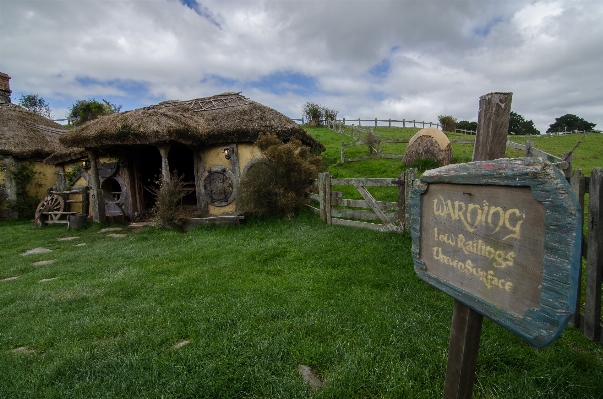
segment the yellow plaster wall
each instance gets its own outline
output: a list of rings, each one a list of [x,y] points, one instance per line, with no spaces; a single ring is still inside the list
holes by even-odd
[[[32,196],[41,200],[46,197],[48,189],[52,187],[56,182],[55,165],[47,165],[40,162],[33,162],[32,164],[33,168],[36,173],[36,179],[41,185],[31,184],[27,187],[27,193]]]
[[[225,158],[223,150],[225,146],[223,145],[216,147],[211,147],[204,152],[205,166],[204,164],[206,170],[215,166],[223,166],[230,169],[230,161]],[[239,175],[241,175],[245,167],[253,158],[261,156],[261,152],[254,144],[237,144],[237,151],[239,162]],[[214,216],[229,214],[234,214],[236,210],[235,200],[231,204],[221,207],[217,207],[212,205],[208,205],[208,211],[209,215]]]

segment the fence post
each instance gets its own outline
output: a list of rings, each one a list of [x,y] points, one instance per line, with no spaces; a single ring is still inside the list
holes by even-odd
[[[598,167],[592,170],[590,178],[589,195],[587,264],[586,273],[586,295],[584,329],[584,335],[591,341],[600,341],[601,329],[600,321],[601,315],[601,287],[603,271],[603,252],[601,249],[603,246],[603,215],[601,211],[601,203],[603,199],[603,170]]]
[[[354,138],[354,126],[352,123],[351,130],[351,137]]]
[[[416,128],[416,120],[413,120],[413,128]]]
[[[405,202],[406,198],[405,193],[407,189],[406,184],[405,175],[406,177],[406,170],[398,176],[398,199],[397,203],[399,224],[401,233],[405,230],[405,215],[406,217],[405,210],[406,204]]]
[[[377,126],[378,121],[376,117],[375,119],[375,129]]]
[[[425,128],[425,123],[423,120],[422,124],[422,128]]]
[[[362,119],[358,118],[358,125],[359,127],[363,125],[361,125],[361,120]]]
[[[406,126],[406,122],[404,118],[403,120],[403,126],[405,129]]]
[[[526,143],[525,156],[528,157],[533,157],[533,152],[532,150],[534,147],[533,141],[529,140],[527,140]]]
[[[432,127],[432,122],[430,122],[429,125],[429,127]]]
[[[389,121],[389,123],[388,127],[391,128],[391,119],[390,117],[388,123]]]
[[[571,179],[572,173],[572,162],[573,154],[571,153],[564,152],[562,155],[562,159],[566,159],[565,160],[568,164],[568,165],[567,169],[563,170],[563,172],[567,180]]]
[[[582,213],[582,217],[584,217],[584,198],[585,184],[583,172],[581,169],[577,169],[571,174],[570,183],[572,190],[577,195]],[[569,322],[570,325],[575,328],[580,328],[580,320],[581,316],[580,311],[581,293],[582,267],[580,267],[579,274],[577,292],[577,298],[575,312]],[[583,224],[580,227],[579,237],[583,237]],[[582,256],[587,255],[583,253]]]
[[[345,150],[345,142],[343,139],[342,141],[340,155],[340,163],[342,163],[342,165],[345,161],[345,154],[344,156]]]
[[[405,189],[404,200],[405,206],[404,213],[404,229],[410,231],[410,219],[411,215],[410,198],[410,194],[413,183],[417,178],[417,168],[406,169],[404,179],[405,183],[404,185]]]

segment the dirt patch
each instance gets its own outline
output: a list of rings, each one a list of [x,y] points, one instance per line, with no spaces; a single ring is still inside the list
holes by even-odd
[[[13,281],[19,278],[19,276],[11,276],[13,277],[9,277],[2,279],[0,279],[0,283],[1,282]]]
[[[174,349],[178,349],[190,343],[190,341],[188,340],[183,340],[175,343],[171,348]]]
[[[72,237],[64,237],[56,239],[59,241],[69,241],[74,240],[80,238],[75,236],[74,236]]]
[[[21,256],[24,256],[34,254],[39,254],[51,252],[52,250],[45,248],[44,248],[38,247],[40,248],[35,248],[27,251],[21,254]]]
[[[75,245],[76,246],[78,246],[79,247],[87,245],[86,243],[80,243]]]
[[[113,234],[108,234],[107,236],[115,238],[122,238],[127,236],[127,234],[111,233]]]
[[[32,265],[37,266],[41,266],[51,264],[56,261],[53,259],[49,259],[51,260],[44,260],[32,263]]]
[[[298,365],[298,371],[302,377],[305,383],[309,384],[312,389],[318,389],[322,388],[324,383],[319,375],[314,372],[310,367],[302,364]]]

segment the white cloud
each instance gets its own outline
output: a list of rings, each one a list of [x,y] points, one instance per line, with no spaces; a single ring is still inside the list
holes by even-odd
[[[513,110],[534,121],[542,132],[563,113],[574,113],[603,127],[603,84],[599,76],[603,66],[603,2],[583,0],[491,2],[477,1],[285,1],[201,0],[195,10],[176,0],[127,1],[1,0],[0,5],[0,71],[10,74],[14,93],[40,93],[55,109],[65,109],[77,99],[96,97],[123,104],[125,109],[152,104],[165,99],[188,99],[234,90],[244,90],[244,95],[298,118],[305,101],[315,101],[339,110],[341,116],[369,118],[399,118],[435,121],[440,114],[451,114],[460,119],[476,119],[478,96],[494,91],[513,91]]]

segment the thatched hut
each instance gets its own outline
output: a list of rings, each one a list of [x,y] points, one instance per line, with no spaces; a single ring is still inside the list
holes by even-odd
[[[25,164],[30,165],[33,169],[38,184],[30,184],[26,189],[29,195],[39,199],[44,198],[47,189],[56,183],[55,167],[44,164],[43,160],[54,152],[64,150],[59,142],[59,138],[65,131],[64,127],[46,118],[10,102],[10,89],[8,85],[9,76],[5,74],[0,74],[0,208],[0,217],[17,217],[17,213],[6,210],[6,202],[11,200],[16,202],[19,189],[15,174]]]
[[[415,134],[410,140],[404,155],[404,161],[405,165],[410,165],[420,159],[431,159],[435,161],[440,165],[448,165],[452,160],[452,149],[450,141],[444,133],[438,129],[432,127],[422,129]]]
[[[307,133],[292,120],[275,110],[246,98],[239,93],[224,93],[215,96],[184,101],[166,101],[153,106],[107,116],[86,123],[61,137],[60,142],[69,147],[84,147],[90,158],[91,194],[98,192],[105,200],[92,201],[94,220],[103,220],[102,208],[107,205],[112,213],[121,211],[129,219],[150,209],[154,203],[154,197],[148,189],[158,177],[168,181],[174,170],[185,179],[195,191],[182,199],[183,206],[193,210],[198,217],[235,216],[241,212],[237,204],[236,191],[239,180],[253,165],[262,159],[261,153],[254,143],[261,134],[273,134],[285,142],[293,138],[318,151],[324,151],[324,146]],[[99,158],[112,161],[97,166]]]

